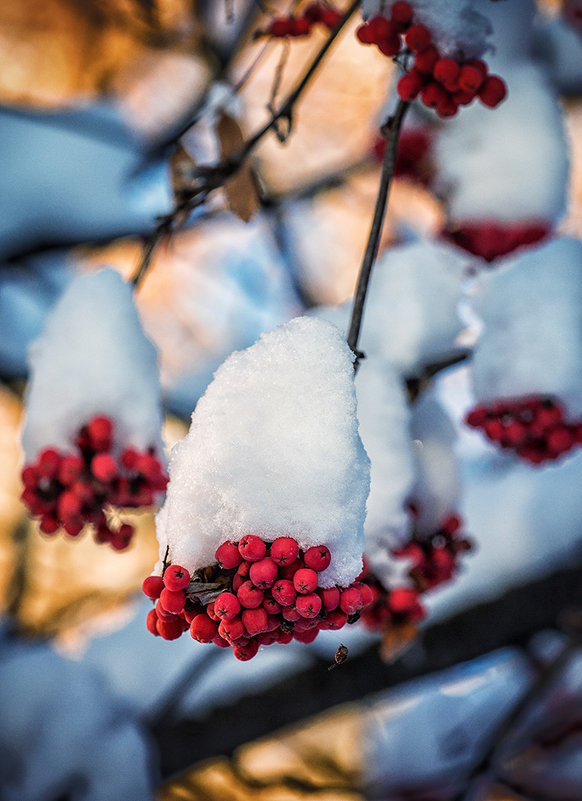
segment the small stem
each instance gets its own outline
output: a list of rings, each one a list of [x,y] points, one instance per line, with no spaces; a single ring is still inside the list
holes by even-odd
[[[395,112],[380,129],[386,138],[386,148],[383,160],[380,181],[373,218],[363,259],[358,278],[351,319],[347,340],[349,346],[356,356],[354,366],[357,371],[359,361],[364,355],[357,349],[367,291],[371,273],[377,254],[388,200],[388,196],[394,172],[399,135],[405,114],[409,106],[407,102],[400,100]]]

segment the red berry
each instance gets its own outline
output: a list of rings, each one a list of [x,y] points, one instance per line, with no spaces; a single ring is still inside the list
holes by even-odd
[[[400,99],[406,102],[411,102],[415,100],[423,86],[423,82],[418,71],[415,72],[411,71],[400,78],[397,84],[397,92]]]
[[[394,36],[396,32],[394,27],[389,20],[382,16],[378,15],[369,20],[368,26],[370,29],[373,43],[378,44],[383,40],[387,40]]]
[[[298,596],[296,600],[296,608],[302,617],[309,618],[315,618],[319,613],[322,606],[322,599],[315,593],[310,593],[308,594]]]
[[[318,576],[316,571],[310,568],[302,568],[297,570],[293,578],[293,584],[298,593],[303,594],[311,593],[317,588],[318,582]]]
[[[214,610],[217,616],[223,620],[230,620],[240,613],[241,605],[238,599],[233,593],[227,591],[222,593],[218,597],[214,603]]]
[[[261,589],[267,589],[272,587],[277,579],[278,575],[278,568],[274,561],[269,556],[262,559],[251,564],[249,574],[250,579],[255,586]]]
[[[391,11],[391,20],[400,25],[407,25],[411,23],[413,16],[413,9],[410,4],[404,0],[398,0],[393,5]]]
[[[190,633],[192,638],[202,643],[209,643],[218,633],[219,628],[216,622],[212,620],[204,613],[200,613],[194,617],[190,625]]]
[[[149,632],[155,636],[159,636],[157,625],[158,617],[154,609],[151,609],[146,616],[146,627]]]
[[[368,584],[364,583],[359,583],[358,588],[360,592],[362,598],[363,606],[367,606],[371,604],[376,600],[376,596],[373,590]]]
[[[120,459],[122,466],[129,470],[134,470],[140,455],[138,451],[131,447],[127,447],[122,451]]]
[[[315,2],[306,7],[304,13],[304,17],[310,21],[310,22],[315,23],[322,21],[322,17],[324,8],[319,2]]]
[[[67,490],[61,494],[61,495],[58,499],[57,505],[59,517],[62,519],[79,516],[82,508],[82,504],[78,495],[73,490]]]
[[[388,604],[391,610],[396,613],[405,613],[414,608],[418,601],[418,592],[412,588],[400,587],[390,591],[388,599]]]
[[[275,37],[284,37],[291,34],[291,26],[289,18],[276,18],[271,21],[265,33]]]
[[[179,614],[184,608],[186,600],[186,595],[185,590],[173,591],[165,587],[160,594],[160,603],[165,610],[173,614]]]
[[[42,532],[46,534],[53,534],[59,529],[60,525],[57,519],[53,516],[49,514],[44,514],[41,519],[39,527]]]
[[[290,537],[279,537],[271,544],[270,553],[270,557],[276,564],[281,566],[292,563],[297,559],[299,552],[299,547],[295,539]]]
[[[184,631],[182,618],[175,617],[172,619],[159,619],[157,622],[156,627],[159,634],[163,639],[172,640],[179,638]]]
[[[251,640],[244,645],[233,645],[233,653],[236,658],[241,661],[247,661],[253,658],[258,651],[259,645],[258,641],[254,640]]]
[[[375,43],[374,38],[374,33],[372,28],[366,23],[359,26],[356,31],[356,36],[359,41],[364,44],[371,44]]]
[[[107,453],[99,453],[91,460],[91,472],[97,480],[104,483],[108,483],[114,480],[118,475],[118,467],[114,457]]]
[[[405,40],[408,47],[415,52],[420,52],[426,49],[431,44],[432,38],[430,31],[427,27],[421,24],[413,24],[408,30],[405,35]]]
[[[308,644],[315,640],[319,633],[319,628],[313,628],[305,631],[297,630],[293,632],[294,639],[301,643]]]
[[[251,636],[258,634],[266,630],[268,621],[268,616],[266,610],[261,607],[258,608],[244,609],[241,616],[244,627]]]
[[[264,599],[264,592],[253,585],[251,581],[247,581],[237,590],[237,597],[241,605],[242,606],[248,609],[260,607]]]
[[[70,518],[62,521],[62,526],[65,531],[69,536],[75,537],[79,535],[84,527],[83,521],[79,519]]]
[[[276,633],[276,642],[283,644],[288,644],[293,638],[293,631],[285,631],[281,629]]]
[[[217,634],[211,641],[211,642],[219,647],[224,648],[229,648],[231,647],[230,643],[219,635]]]
[[[288,606],[282,608],[282,613],[281,611],[282,616],[286,621],[293,622],[300,620],[301,616],[300,614],[294,606]]]
[[[339,24],[343,17],[342,13],[334,9],[330,8],[323,8],[321,13],[321,17],[320,22],[324,25],[331,31]]]
[[[83,471],[84,465],[82,458],[75,455],[66,455],[63,458],[59,466],[57,476],[59,481],[65,486],[69,486],[77,480]]]
[[[389,57],[396,56],[400,52],[401,44],[400,39],[397,33],[393,33],[391,36],[381,39],[377,44],[380,52]]]
[[[237,546],[232,542],[225,542],[216,549],[215,557],[219,566],[227,570],[237,567],[243,560],[243,558],[239,551]]]
[[[306,568],[310,568],[318,572],[321,572],[327,568],[331,561],[331,555],[329,549],[324,545],[319,546],[312,546],[304,553],[304,560]]]
[[[170,564],[164,572],[163,579],[165,586],[172,591],[177,591],[186,589],[190,582],[190,574],[185,568],[178,564]]]
[[[52,448],[45,448],[38,456],[36,468],[38,474],[43,477],[50,478],[56,476],[62,457],[56,449]]]
[[[295,37],[308,35],[311,30],[312,24],[307,18],[303,17],[297,17],[289,20],[290,26],[290,35]]]
[[[414,67],[422,73],[428,75],[432,75],[433,68],[439,58],[438,50],[432,45],[431,45],[421,52],[417,53],[414,62]]]
[[[142,584],[142,591],[149,599],[155,600],[159,598],[164,585],[163,580],[161,576],[153,575],[147,577]]]
[[[444,98],[444,99],[437,103],[436,110],[439,117],[444,118],[449,118],[455,116],[459,108],[450,95]]]
[[[464,91],[474,96],[483,83],[485,76],[478,67],[470,64],[465,64],[461,68],[458,79],[459,88]]]
[[[290,606],[294,603],[297,594],[293,582],[287,579],[279,579],[273,586],[271,591],[273,597],[277,603],[284,607]]]
[[[363,606],[363,602],[361,594],[358,588],[352,586],[342,591],[340,597],[340,609],[348,615],[352,614],[359,610]]]
[[[102,415],[94,417],[87,425],[86,430],[90,447],[96,451],[106,451],[110,449],[113,435],[113,424],[110,418]]]
[[[348,615],[339,609],[336,609],[329,612],[326,617],[325,620],[320,623],[320,628],[327,630],[337,630],[342,628],[347,623]]]
[[[263,602],[262,606],[269,615],[276,615],[280,614],[282,608],[280,604],[276,602],[273,597],[266,597]]]
[[[215,612],[214,607],[214,602],[210,602],[212,603],[207,604],[205,608],[206,613],[210,618],[216,622],[220,622],[221,619],[219,617]]]
[[[438,105],[443,103],[447,100],[448,96],[446,92],[442,86],[436,82],[433,81],[424,86],[421,92],[421,98],[423,103],[428,107],[436,109]]]
[[[453,91],[457,88],[458,79],[461,69],[457,61],[452,58],[447,57],[438,59],[433,68],[433,75],[435,79],[444,86],[449,91]]]
[[[266,544],[261,538],[255,535],[250,534],[244,536],[240,541],[238,547],[240,553],[246,561],[253,562],[262,559],[266,553]]]
[[[505,99],[507,92],[507,88],[505,83],[499,76],[493,75],[489,75],[485,80],[478,93],[479,98],[483,104],[488,107],[493,108],[500,104]]]
[[[340,590],[336,587],[330,587],[332,588],[319,589],[317,593],[321,596],[324,609],[329,612],[337,608],[340,600]]]
[[[572,430],[568,427],[561,425],[551,430],[548,435],[546,441],[546,447],[550,453],[557,455],[569,450],[574,444],[575,440],[575,436]]]
[[[245,627],[240,617],[236,617],[230,620],[221,620],[218,626],[218,634],[229,642],[233,642],[243,637],[246,633]]]
[[[280,567],[279,572],[279,577],[282,579],[288,579],[293,580],[293,578],[298,569],[303,568],[304,564],[303,560],[298,558],[293,562]]]

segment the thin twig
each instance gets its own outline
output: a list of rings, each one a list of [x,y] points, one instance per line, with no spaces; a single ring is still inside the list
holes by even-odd
[[[472,350],[468,348],[456,348],[449,353],[445,354],[435,361],[424,365],[420,371],[415,375],[407,376],[405,379],[409,402],[414,402],[418,397],[429,385],[433,377],[442,371],[468,360],[472,357]]]
[[[382,132],[386,139],[386,148],[383,160],[380,181],[372,223],[358,279],[347,340],[349,346],[356,356],[354,366],[357,371],[359,361],[364,356],[358,349],[358,343],[369,280],[378,251],[388,198],[390,188],[394,171],[399,134],[405,114],[409,106],[407,102],[400,100],[395,112],[382,127]]]

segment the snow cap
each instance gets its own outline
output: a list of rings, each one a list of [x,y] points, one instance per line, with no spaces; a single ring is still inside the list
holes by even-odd
[[[268,541],[286,535],[295,537],[302,548],[323,544],[331,550],[331,564],[320,576],[320,586],[349,585],[361,571],[365,509],[369,488],[369,460],[358,434],[352,353],[337,328],[322,320],[299,317],[263,336],[250,348],[233,353],[221,366],[193,413],[190,431],[172,450],[169,467],[170,480],[166,501],[156,518],[161,560],[169,546],[169,559],[192,571],[214,563],[216,548],[225,541],[237,541],[251,532]]]
[[[30,379],[26,399],[26,415],[22,439],[27,463],[32,461],[43,448],[52,447],[68,451],[81,427],[96,415],[108,415],[115,424],[115,440],[123,447],[131,445],[141,450],[154,446],[159,457],[162,453],[161,434],[162,414],[156,350],[144,334],[134,302],[132,289],[114,269],[107,268],[73,279],[48,316],[43,334],[32,344],[29,354]]]

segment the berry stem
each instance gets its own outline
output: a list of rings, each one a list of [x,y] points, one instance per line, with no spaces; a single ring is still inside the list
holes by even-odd
[[[354,370],[358,369],[360,359],[365,355],[357,349],[367,291],[371,272],[378,253],[380,238],[384,221],[389,192],[394,172],[399,135],[405,114],[410,104],[400,99],[394,114],[381,126],[381,133],[386,137],[386,148],[382,163],[381,177],[370,231],[360,270],[353,304],[351,320],[347,340],[348,344],[355,355]]]

